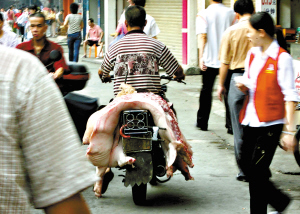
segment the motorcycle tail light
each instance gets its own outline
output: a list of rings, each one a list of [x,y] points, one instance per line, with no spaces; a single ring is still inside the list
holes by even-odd
[[[149,113],[148,110],[124,110],[122,114],[122,125],[126,125],[124,128],[124,133],[125,135],[134,134],[146,134],[148,131],[148,117]]]

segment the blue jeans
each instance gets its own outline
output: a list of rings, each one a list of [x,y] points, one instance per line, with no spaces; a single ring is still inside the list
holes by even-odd
[[[69,61],[72,62],[70,61],[78,62],[79,55],[79,51],[81,40],[81,32],[75,32],[77,33],[69,34],[68,35],[68,40],[67,38],[68,43],[69,53]]]

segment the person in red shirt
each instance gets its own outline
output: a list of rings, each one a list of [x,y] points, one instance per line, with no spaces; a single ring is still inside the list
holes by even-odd
[[[33,38],[29,41],[19,44],[16,48],[26,51],[34,55],[40,59],[40,60],[46,67],[50,73],[54,80],[61,78],[65,70],[68,70],[68,67],[64,59],[63,54],[63,50],[59,44],[50,41],[46,38],[45,34],[47,30],[47,26],[45,22],[45,16],[41,13],[36,13],[31,15],[29,19],[30,23],[30,28]],[[60,60],[54,62],[50,58],[50,51],[56,50],[60,52],[62,56]]]
[[[94,23],[94,19],[93,18],[89,18],[88,23],[89,26],[85,41],[83,43],[84,53],[83,58],[86,58],[86,53],[87,45],[92,46],[95,44],[96,46],[100,46],[100,49],[96,58],[103,58],[103,52],[102,52],[103,44],[102,39],[104,34],[102,29],[97,25]],[[102,53],[102,54],[100,57],[100,53]]]

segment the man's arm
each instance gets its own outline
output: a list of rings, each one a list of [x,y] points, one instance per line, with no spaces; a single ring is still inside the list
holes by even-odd
[[[174,79],[178,81],[179,82],[180,82],[185,79],[185,75],[181,66],[179,64],[179,66],[175,72],[174,75]]]
[[[219,70],[219,81],[218,90],[217,92],[219,100],[222,101],[222,95],[225,91],[225,87],[224,86],[225,80],[227,76],[229,67],[229,64],[227,64],[221,63],[221,66]]]
[[[199,64],[200,68],[202,71],[206,71],[207,69],[207,68],[204,63],[203,58],[204,49],[207,42],[207,35],[206,33],[202,33],[198,35],[199,52]]]
[[[99,42],[100,44],[104,35],[104,32],[102,30],[99,37]]]
[[[65,214],[89,214],[91,213],[85,201],[82,196],[78,193],[68,198],[67,199],[57,203],[48,207],[44,208],[45,213],[48,214],[58,214],[56,213]]]

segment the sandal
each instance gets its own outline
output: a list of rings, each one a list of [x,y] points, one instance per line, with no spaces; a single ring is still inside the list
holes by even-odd
[[[83,58],[87,58],[86,54],[85,54],[81,57]]]
[[[99,56],[95,57],[98,59],[105,58],[103,56]]]
[[[108,185],[113,178],[114,176],[114,174],[111,170],[105,174],[103,180],[102,188],[101,190],[101,194],[104,194],[106,191],[108,187]]]

